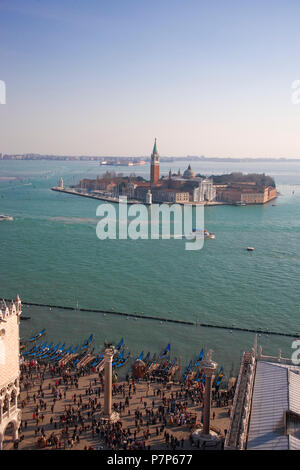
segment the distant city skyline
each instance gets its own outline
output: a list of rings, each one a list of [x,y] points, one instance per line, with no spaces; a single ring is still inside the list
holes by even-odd
[[[298,58],[300,3],[296,0],[217,1],[213,3],[199,0],[151,0],[80,1],[63,0],[41,1],[0,0],[0,81],[6,84],[6,104],[0,104],[0,151],[4,154],[19,154],[34,153],[51,155],[150,156],[154,137],[158,138],[159,152],[162,156],[196,156],[238,158],[300,158],[299,134],[300,106],[291,100],[294,82],[300,79],[300,68]]]

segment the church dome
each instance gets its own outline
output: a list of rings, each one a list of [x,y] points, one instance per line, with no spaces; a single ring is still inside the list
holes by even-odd
[[[195,176],[195,174],[193,170],[192,171],[190,164],[187,169],[184,171],[183,176],[185,178],[194,178]]]

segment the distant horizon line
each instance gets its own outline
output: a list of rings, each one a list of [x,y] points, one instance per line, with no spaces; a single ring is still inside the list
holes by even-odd
[[[150,161],[151,157],[148,155],[131,156],[117,155],[82,155],[50,154],[28,153],[20,154],[22,153],[13,153],[9,154],[5,153],[0,157],[0,161],[13,159],[18,161],[18,157],[23,157],[19,160],[44,159],[52,160],[65,159],[69,159],[76,160],[80,159],[85,160],[85,159],[89,160],[93,159],[97,161],[98,160],[115,159],[138,160]],[[180,156],[168,156],[160,155],[160,160],[164,159],[169,160],[185,160],[204,161],[202,160],[211,161],[274,161],[300,161],[300,157],[228,157],[212,157],[192,155]]]

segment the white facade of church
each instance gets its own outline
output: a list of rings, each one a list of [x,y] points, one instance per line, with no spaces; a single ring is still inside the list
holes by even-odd
[[[13,433],[13,440],[18,439],[18,431],[21,420],[21,411],[18,407],[18,396],[20,392],[19,382],[20,372],[20,349],[19,326],[21,311],[21,302],[18,295],[17,299],[9,305],[3,300],[0,306],[0,451],[3,447],[4,437],[8,425],[12,425]]]
[[[207,178],[202,180],[199,184],[199,186],[194,189],[193,194],[193,201],[196,202],[214,201],[216,198],[216,188],[213,183],[212,179]]]

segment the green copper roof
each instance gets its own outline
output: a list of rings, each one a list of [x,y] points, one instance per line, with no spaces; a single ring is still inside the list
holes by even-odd
[[[158,154],[156,141],[156,137],[155,140],[153,150],[153,154]]]

